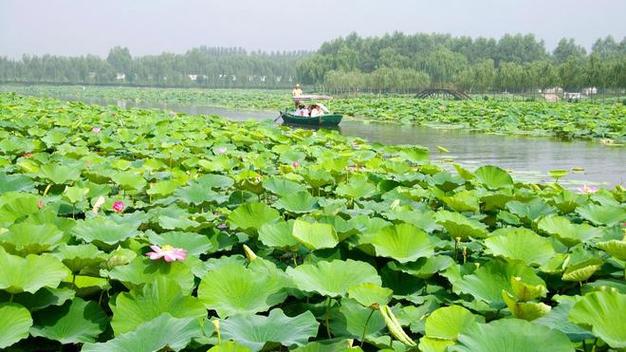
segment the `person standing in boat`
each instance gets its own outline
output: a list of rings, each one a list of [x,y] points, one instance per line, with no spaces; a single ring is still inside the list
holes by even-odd
[[[300,85],[301,84],[296,84],[295,88],[292,91],[292,96],[294,99],[295,107],[298,108],[300,104],[300,102],[297,98],[301,96],[302,96],[303,93],[301,88]]]

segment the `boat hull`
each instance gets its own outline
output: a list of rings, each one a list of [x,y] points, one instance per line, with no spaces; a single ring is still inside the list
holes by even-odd
[[[281,116],[283,123],[288,124],[300,125],[315,126],[337,126],[342,120],[343,116],[339,114],[329,114],[316,117],[309,117],[297,116],[292,114],[288,112],[281,112]]]

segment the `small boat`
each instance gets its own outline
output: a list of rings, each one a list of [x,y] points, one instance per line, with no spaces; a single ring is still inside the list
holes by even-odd
[[[284,111],[280,111],[280,116],[285,124],[328,127],[337,126],[341,121],[343,117],[341,114],[327,112],[321,115],[313,117],[296,115],[294,109],[285,109]],[[303,96],[293,97],[294,102],[297,103],[306,101],[325,100],[329,100],[333,97],[318,95],[301,95]]]

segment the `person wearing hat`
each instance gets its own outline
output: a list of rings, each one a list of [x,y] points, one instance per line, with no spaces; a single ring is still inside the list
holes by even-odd
[[[300,84],[296,84],[295,88],[292,91],[292,97],[296,98],[301,96],[302,95],[302,91],[300,87]],[[300,102],[298,99],[294,99],[294,102],[297,109],[300,104]]]

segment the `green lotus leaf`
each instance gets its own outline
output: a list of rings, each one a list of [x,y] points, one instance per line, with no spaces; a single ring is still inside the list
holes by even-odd
[[[548,262],[556,253],[549,239],[540,236],[528,229],[522,228],[507,228],[494,231],[489,238],[484,240],[484,244],[489,254],[506,258],[508,260],[520,260],[529,265],[542,265]]]
[[[235,227],[245,231],[249,231],[251,230],[258,231],[262,225],[276,221],[280,218],[280,214],[274,209],[262,203],[246,203],[241,205],[230,214],[228,218],[231,224]]]
[[[198,182],[192,182],[189,186],[177,189],[175,192],[174,196],[181,199],[187,204],[199,205],[208,202],[215,202],[219,204],[226,202],[228,198],[224,195],[211,190],[211,189]]]
[[[334,297],[345,296],[349,288],[365,283],[371,283],[381,286],[382,282],[375,268],[367,263],[348,259],[347,261],[335,260],[329,262],[321,261],[315,264],[304,264],[294,268],[288,267],[286,272],[292,279],[298,289],[308,292],[316,292],[322,295]]]
[[[27,337],[33,322],[29,311],[21,305],[12,303],[14,304],[4,304],[0,305],[0,348],[4,349]]]
[[[306,191],[306,187],[298,183],[289,180],[284,178],[276,177],[271,177],[264,180],[262,184],[265,189],[281,197],[288,197],[299,192]]]
[[[61,281],[69,275],[69,270],[56,258],[50,255],[28,255],[24,258],[9,254],[0,246],[0,289],[3,289],[12,294],[24,292],[34,293],[41,288],[45,287],[54,288],[58,286]]]
[[[318,202],[317,198],[312,196],[308,191],[299,191],[294,193],[287,195],[282,196],[274,205],[279,209],[283,209],[292,213],[307,213],[319,208]]]
[[[521,202],[516,200],[512,201],[509,201],[506,205],[508,209],[511,213],[528,222],[534,221],[542,216],[550,215],[555,212],[555,209],[550,206],[545,202],[538,198],[536,198],[528,202]]]
[[[78,245],[74,246],[64,245],[58,248],[54,255],[58,258],[74,273],[79,273],[83,270],[97,268],[99,265],[107,260],[107,256],[104,252],[99,251],[97,247],[91,244],[87,244],[83,245]]]
[[[284,289],[288,284],[276,267],[258,267],[252,266],[247,268],[238,263],[230,262],[210,270],[202,279],[198,288],[198,297],[208,309],[215,310],[220,317],[225,317],[240,314],[252,314],[265,311],[271,307],[282,302],[286,297]]]
[[[18,223],[9,227],[9,231],[0,236],[0,244],[12,252],[23,255],[30,254],[38,254],[44,252],[50,251],[59,245],[63,239],[63,231],[60,231],[54,224],[42,224],[40,225],[28,223]]]
[[[610,226],[622,223],[626,221],[626,209],[615,206],[590,204],[577,208],[576,212],[585,219],[596,225],[605,225]]]
[[[538,229],[553,236],[554,236],[567,246],[573,246],[579,243],[588,241],[601,236],[599,229],[587,224],[574,224],[564,217],[554,215],[550,215],[542,218],[538,223]]]
[[[387,288],[371,283],[366,282],[352,287],[348,289],[348,297],[358,302],[366,307],[370,307],[383,305],[387,304],[390,300],[393,293],[391,289]]]
[[[454,264],[454,260],[451,257],[439,255],[440,256],[431,256],[427,258],[421,258],[414,262],[400,264],[393,262],[388,263],[388,267],[393,270],[398,271],[423,279],[428,279],[437,273],[445,270],[449,267]]]
[[[365,339],[367,340],[372,337],[381,335],[386,325],[384,319],[379,310],[374,309],[365,306],[352,299],[343,298],[339,307],[331,310],[330,315],[330,328],[332,333],[336,336],[340,336],[354,338],[361,340],[365,328]]]
[[[14,175],[8,175],[0,171],[0,194],[8,192],[23,192],[28,191],[33,189],[34,184],[32,180],[28,177],[23,175],[18,174]]]
[[[34,325],[30,331],[31,335],[44,337],[49,339],[58,341],[64,344],[95,342],[96,338],[103,332],[107,325],[108,319],[106,315],[95,301],[88,302],[79,298],[75,298],[62,306],[52,307],[38,313],[35,317]]]
[[[425,336],[419,340],[419,351],[424,352],[447,352],[448,350],[447,348],[456,344],[456,342],[452,340],[444,340],[432,338]]]
[[[462,190],[450,196],[446,196],[441,194],[436,197],[441,200],[449,207],[454,210],[458,212],[478,212],[480,204],[479,203],[479,199],[475,191]],[[440,191],[434,193],[436,194],[442,191]]]
[[[115,304],[111,304],[111,309],[113,313],[113,317],[111,325],[116,336],[133,330],[144,323],[148,322],[164,313],[168,313],[175,318],[201,318],[206,316],[206,310],[201,302],[197,298],[184,295],[182,290],[176,282],[166,279],[162,277],[158,277],[155,281],[147,284],[140,290],[133,291],[126,293],[120,293],[115,300]]]
[[[543,303],[531,302],[520,302],[515,299],[515,297],[506,291],[502,290],[502,296],[504,301],[514,317],[525,320],[530,321],[534,320],[545,315],[551,311],[551,307]]]
[[[612,256],[620,260],[626,261],[626,240],[609,240],[611,241],[600,242],[596,244],[597,247],[603,250]]]
[[[112,180],[123,188],[127,190],[135,190],[137,191],[143,189],[147,185],[147,181],[142,177],[144,176],[128,171],[124,171],[126,172],[121,172],[112,177]]]
[[[128,264],[116,266],[108,272],[108,278],[122,282],[126,287],[133,288],[155,281],[159,277],[165,277],[178,283],[185,293],[190,293],[194,286],[194,276],[190,267],[184,262],[176,262],[168,263],[161,260],[156,261],[152,261],[144,257],[137,257]]]
[[[422,164],[428,161],[429,155],[429,149],[421,146],[416,145],[403,150],[397,153],[407,160],[417,164]]]
[[[227,176],[214,174],[207,174],[197,178],[196,182],[206,187],[211,188],[225,189],[231,187],[234,183],[233,179]]]
[[[546,297],[547,293],[547,288],[542,284],[533,285],[523,282],[521,277],[512,277],[510,281],[511,285],[511,292],[514,296],[516,300],[524,302],[539,298],[540,297]]]
[[[311,223],[301,220],[296,220],[293,225],[292,236],[306,247],[311,250],[326,248],[334,248],[339,242],[338,236],[333,226],[329,224],[321,223]]]
[[[156,208],[149,211],[149,214],[153,221],[158,222],[159,226],[167,230],[186,230],[198,227],[200,223],[192,219],[193,215],[187,210],[174,205],[172,205],[165,208]]]
[[[34,293],[24,292],[14,295],[13,302],[21,305],[27,308],[29,311],[34,312],[54,305],[56,306],[64,304],[67,300],[71,300],[75,295],[75,290],[68,288],[41,288]],[[4,292],[0,292],[0,301],[10,301],[10,294]]]
[[[464,240],[470,238],[482,238],[487,236],[487,226],[475,220],[466,217],[459,213],[442,210],[435,214],[436,221],[444,227],[450,235],[451,238],[460,238]]]
[[[403,223],[383,228],[368,238],[366,242],[373,245],[378,256],[393,258],[401,263],[411,262],[424,257],[431,257],[434,253],[434,248],[427,234],[411,224]]]
[[[397,209],[392,209],[384,213],[385,217],[390,220],[398,220],[403,222],[412,224],[423,230],[428,233],[430,233],[441,228],[435,221],[435,212],[428,210],[420,210],[404,208],[395,208]]]
[[[2,223],[6,227],[10,226],[18,219],[25,216],[38,213],[41,210],[37,207],[41,197],[36,195],[24,193],[16,193],[11,192],[0,195],[0,226]]]
[[[594,335],[600,338],[610,346],[617,349],[626,348],[626,317],[623,315],[626,310],[626,294],[608,291],[600,291],[588,294],[574,304],[569,314],[569,320],[578,325],[586,329],[591,330]]]
[[[192,318],[175,318],[166,313],[140,326],[136,329],[130,332],[121,335],[102,343],[87,343],[83,345],[82,352],[152,352],[161,350],[166,347],[170,350],[179,351],[186,347],[192,339],[202,335],[202,331],[198,319]]]
[[[248,347],[253,351],[260,351],[266,343],[271,342],[278,343],[287,347],[295,345],[300,346],[304,345],[308,342],[308,338],[316,337],[319,325],[312,313],[308,311],[294,317],[289,317],[284,314],[282,310],[278,308],[271,311],[268,316],[261,316],[257,315],[251,316],[233,316],[221,322],[222,337],[225,339],[231,339],[243,345]]]
[[[176,248],[182,248],[187,250],[188,255],[194,256],[198,256],[202,254],[211,253],[215,252],[217,249],[217,244],[210,238],[205,235],[189,232],[172,232],[167,232],[159,234],[149,232],[148,237],[151,243],[160,246],[170,245]]]
[[[341,340],[337,342],[333,341],[327,342],[326,341],[320,342],[312,342],[305,345],[297,348],[292,351],[297,352],[347,352],[351,351],[358,352],[364,352],[360,347],[352,347],[352,340]]]
[[[48,180],[55,184],[63,184],[78,180],[81,174],[81,169],[76,167],[61,165],[47,164],[40,167],[38,175],[40,177]]]
[[[293,232],[294,220],[287,222],[281,220],[281,221],[274,223],[268,223],[261,226],[258,232],[259,236],[258,237],[263,244],[270,247],[283,248],[291,248],[299,245],[300,242],[292,235]]]
[[[435,310],[426,318],[425,325],[425,336],[429,338],[451,340],[456,341],[461,334],[478,321],[478,318],[467,309],[456,305],[439,308]]]
[[[531,285],[541,285],[545,286],[545,282],[529,267],[522,262],[516,261],[503,263],[503,262],[492,260],[481,266],[471,274],[462,276],[461,280],[454,280],[453,285],[455,292],[461,292],[469,294],[478,299],[483,301],[493,308],[499,309],[504,307],[505,303],[502,298],[502,290],[511,291],[511,278],[518,277],[524,282]]]
[[[576,299],[571,297],[564,297],[562,295],[557,306],[552,308],[549,313],[533,321],[535,323],[543,325],[552,329],[558,330],[564,333],[569,337],[571,341],[578,342],[588,339],[592,339],[594,337],[591,333],[568,320],[569,312],[576,302]]]
[[[568,266],[562,276],[562,280],[567,281],[582,282],[588,280],[595,272],[599,270],[603,263],[601,259],[592,257],[572,265]]]
[[[227,341],[217,345],[216,345],[209,349],[207,352],[252,352],[252,350],[246,346],[237,343],[233,341]]]
[[[504,170],[496,166],[487,165],[480,167],[473,173],[478,181],[489,189],[496,190],[501,188],[512,187],[514,183],[512,177]]]
[[[350,181],[339,184],[336,189],[336,194],[340,196],[351,199],[356,199],[369,198],[376,194],[377,190],[375,184],[371,183],[368,179],[366,175],[358,174],[353,176],[348,180]]]
[[[67,199],[72,203],[77,203],[81,201],[85,200],[85,198],[90,191],[89,188],[85,188],[76,186],[72,187],[66,187],[64,191],[64,194]]]
[[[460,336],[458,346],[449,347],[448,350],[452,352],[530,352],[543,351],[548,345],[551,352],[574,352],[575,350],[572,344],[569,340],[566,335],[556,330],[549,329],[544,326],[517,319],[501,319],[485,324],[475,324]]]
[[[107,248],[131,237],[137,234],[137,225],[130,223],[118,223],[107,218],[103,217],[95,217],[89,219],[78,221],[72,230],[72,234],[77,238],[83,240],[88,243],[93,243],[97,246],[99,245]]]
[[[164,197],[172,194],[180,187],[180,183],[174,180],[166,180],[150,184],[150,188],[145,192],[150,195],[154,195]]]

